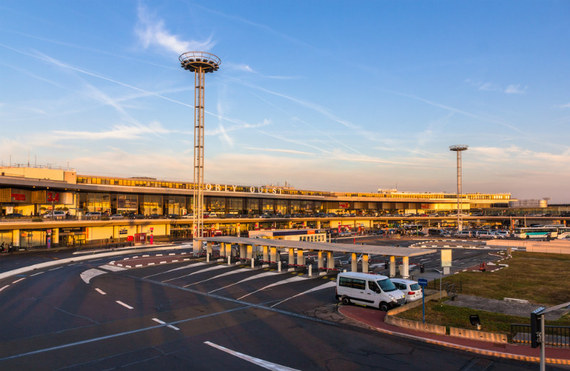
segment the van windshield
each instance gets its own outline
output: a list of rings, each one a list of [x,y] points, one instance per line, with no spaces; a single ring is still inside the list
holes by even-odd
[[[389,292],[397,290],[395,286],[390,279],[385,279],[383,280],[378,280],[377,282],[378,284],[384,292]]]

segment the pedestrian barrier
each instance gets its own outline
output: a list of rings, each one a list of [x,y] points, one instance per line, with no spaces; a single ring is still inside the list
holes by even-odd
[[[505,334],[496,333],[464,329],[460,328],[450,327],[449,330],[449,335],[451,336],[465,338],[490,342],[504,344],[508,343],[507,335]]]
[[[405,328],[443,335],[446,335],[446,326],[443,326],[425,323],[418,321],[409,320],[387,315],[385,318],[385,322],[392,325]]]

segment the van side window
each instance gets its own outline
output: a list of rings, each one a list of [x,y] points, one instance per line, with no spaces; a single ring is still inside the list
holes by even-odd
[[[365,281],[363,280],[357,279],[353,279],[353,288],[360,289],[360,290],[364,290],[365,288]]]
[[[381,289],[380,289],[375,281],[368,281],[368,285],[369,289],[377,293],[381,293]]]
[[[348,287],[364,290],[365,288],[365,281],[360,279],[341,277],[340,276],[339,282],[339,286]]]

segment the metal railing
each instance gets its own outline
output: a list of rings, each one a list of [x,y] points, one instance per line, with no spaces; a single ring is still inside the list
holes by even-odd
[[[570,326],[561,326],[545,325],[545,345],[555,347],[570,348]],[[511,324],[511,336],[512,342],[530,344],[531,342],[531,328],[530,324]]]

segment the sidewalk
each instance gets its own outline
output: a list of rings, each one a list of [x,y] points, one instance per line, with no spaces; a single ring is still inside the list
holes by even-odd
[[[366,308],[353,305],[347,306],[339,306],[337,311],[344,316],[368,326],[380,332],[404,337],[442,346],[471,352],[488,356],[499,357],[531,362],[540,362],[540,348],[532,348],[528,345],[501,344],[435,334],[403,328],[387,324],[383,321],[387,313],[371,308]],[[570,365],[570,349],[566,348],[556,348],[546,347],[546,363],[556,365]]]

